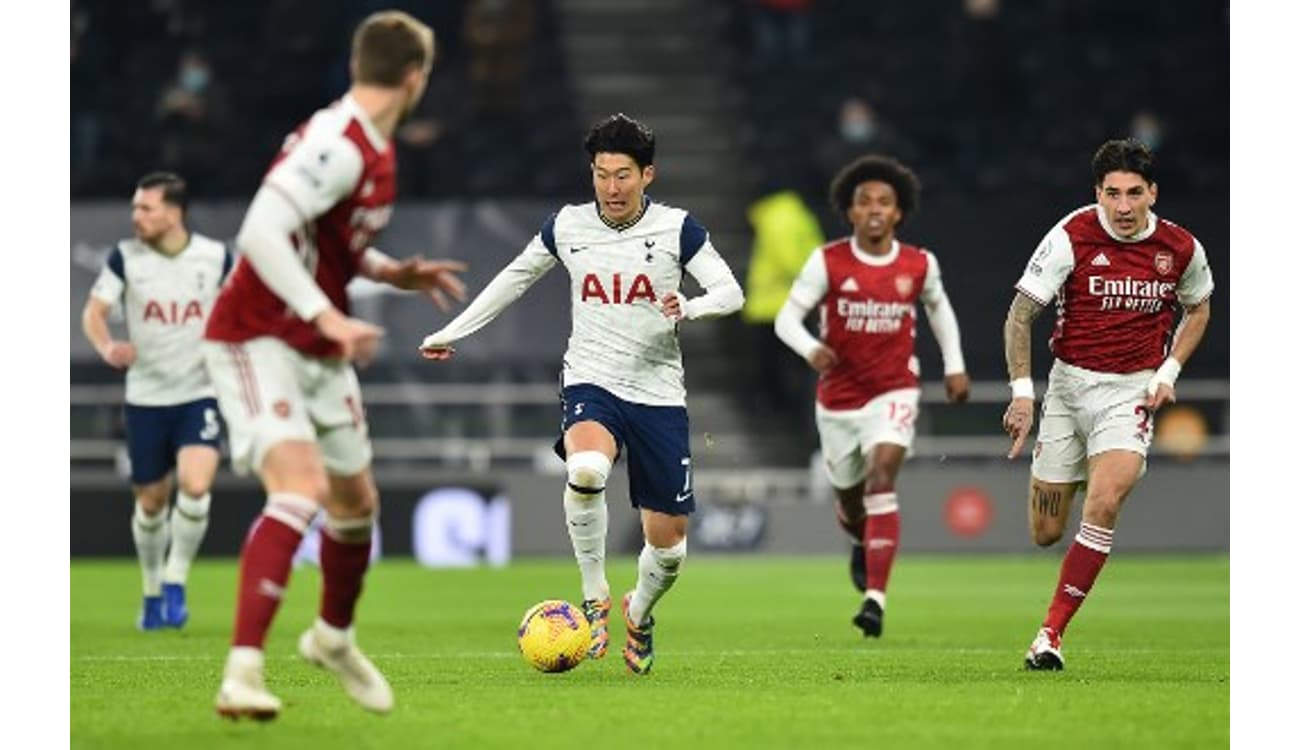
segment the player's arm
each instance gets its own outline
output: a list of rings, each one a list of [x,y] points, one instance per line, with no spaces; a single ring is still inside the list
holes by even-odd
[[[373,352],[382,328],[346,316],[331,303],[295,251],[291,236],[325,213],[355,189],[362,172],[362,157],[356,146],[338,134],[316,136],[309,134],[270,172],[252,201],[236,239],[237,246],[263,282],[301,319],[312,322],[323,335],[341,345],[345,358],[367,359]]]
[[[744,303],[743,291],[727,263],[707,239],[685,265],[685,269],[706,292],[702,295],[687,299],[674,290],[664,295],[660,302],[665,316],[674,321],[708,319],[730,315],[740,310]]]
[[[362,255],[359,268],[361,275],[372,280],[388,284],[398,289],[425,292],[444,313],[450,310],[447,295],[462,303],[465,298],[465,284],[455,275],[468,269],[465,263],[453,260],[428,260],[419,255],[398,260],[373,247],[369,247]]]
[[[1183,307],[1183,315],[1175,334],[1168,356],[1148,383],[1148,408],[1155,410],[1167,403],[1176,402],[1174,386],[1182,368],[1200,343],[1208,326],[1210,314],[1209,298],[1213,290],[1214,284],[1203,247],[1197,241],[1192,259],[1179,282],[1176,292]]]
[[[808,314],[824,297],[828,288],[828,284],[822,250],[813,251],[805,262],[775,320],[774,327],[778,338],[806,361],[818,373],[825,373],[837,364],[838,358],[834,351],[809,332],[804,322]]]
[[[119,248],[115,246],[110,253],[104,268],[92,287],[82,311],[82,330],[88,341],[103,360],[112,367],[123,370],[135,361],[136,351],[131,343],[113,339],[108,323],[110,312],[125,289],[124,259]]]
[[[448,359],[454,352],[451,344],[478,331],[492,321],[558,262],[539,233],[517,257],[497,274],[492,280],[459,315],[439,330],[426,336],[419,349],[425,358],[437,360]]]
[[[1014,440],[1007,458],[1016,458],[1033,426],[1034,412],[1034,394],[1030,363],[1032,344],[1031,334],[1033,322],[1042,311],[1043,305],[1023,292],[1017,292],[1009,310],[1004,326],[1004,350],[1012,393],[1012,399],[1004,415],[1003,427]]]
[[[1004,348],[1012,396],[1003,419],[1003,427],[1013,440],[1007,458],[1016,458],[1033,427],[1035,397],[1030,364],[1033,322],[1058,291],[1074,267],[1073,251],[1069,237],[1059,223],[1041,241],[1016,286],[1017,293],[1011,304],[1004,326]]]
[[[710,242],[708,230],[689,213],[683,216],[679,237],[679,263],[705,290],[705,294],[689,300],[675,290],[667,292],[658,300],[664,316],[674,321],[715,318],[731,314],[741,309],[744,303],[744,294],[732,271]]]
[[[954,403],[964,403],[969,397],[970,378],[966,372],[961,345],[960,331],[956,315],[944,288],[938,264],[932,253],[927,253],[928,267],[920,298],[925,307],[931,330],[940,348],[944,363],[945,385],[948,401]]]

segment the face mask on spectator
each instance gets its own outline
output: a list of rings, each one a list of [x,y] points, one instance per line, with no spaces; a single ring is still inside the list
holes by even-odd
[[[851,118],[842,122],[841,127],[841,135],[847,141],[859,143],[868,141],[874,136],[876,128],[874,124],[869,119],[863,118]]]
[[[209,72],[204,68],[196,66],[190,66],[182,69],[179,79],[181,87],[192,93],[198,93],[205,89],[209,81]]]

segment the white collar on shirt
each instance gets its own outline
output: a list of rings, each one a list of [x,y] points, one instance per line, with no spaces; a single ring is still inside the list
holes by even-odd
[[[891,243],[891,247],[888,253],[883,256],[878,256],[870,254],[863,250],[856,241],[856,236],[850,236],[851,245],[851,249],[855,257],[860,261],[866,264],[874,266],[883,266],[891,264],[898,256],[900,247],[899,243],[896,239]]]
[[[376,127],[360,104],[350,95],[350,94],[346,94],[341,98],[342,106],[352,113],[361,125],[368,139],[377,151],[383,152],[388,146],[388,141]]]

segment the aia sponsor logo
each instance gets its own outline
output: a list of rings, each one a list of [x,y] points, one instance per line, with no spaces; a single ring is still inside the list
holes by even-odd
[[[166,325],[184,325],[192,320],[201,322],[205,316],[200,302],[193,300],[183,304],[176,301],[172,301],[164,303],[154,300],[150,300],[146,303],[143,313],[143,321],[147,323],[153,321]]]
[[[631,304],[640,298],[654,304],[657,300],[651,281],[646,274],[637,274],[625,290],[622,275],[616,274],[607,282],[602,282],[599,276],[593,273],[589,273],[583,278],[580,301],[584,302],[593,301],[602,304]]]
[[[1167,251],[1157,251],[1154,256],[1154,266],[1157,272],[1162,276],[1170,274],[1173,268],[1173,254]]]

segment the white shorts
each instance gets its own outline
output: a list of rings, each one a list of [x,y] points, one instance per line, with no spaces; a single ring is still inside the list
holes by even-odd
[[[1128,450],[1146,457],[1152,438],[1152,416],[1146,407],[1146,387],[1153,374],[1151,370],[1125,374],[1097,372],[1073,366],[1057,359],[1052,368],[1043,402],[1031,471],[1034,478],[1052,483],[1070,483],[1086,481],[1089,457],[1111,450]]]
[[[237,344],[204,341],[202,345],[205,362],[229,433],[232,467],[239,475],[260,467],[268,448],[287,439],[318,442],[325,467],[332,475],[354,475],[368,466],[372,455],[358,381],[352,366],[343,360],[309,358],[275,337],[261,337]]]
[[[887,443],[899,445],[910,452],[914,436],[920,393],[918,387],[889,391],[876,397],[860,408],[852,410],[829,410],[818,404],[816,408],[816,418],[823,455],[831,485],[838,489],[846,489],[864,480],[866,470],[867,456],[877,443]]]

